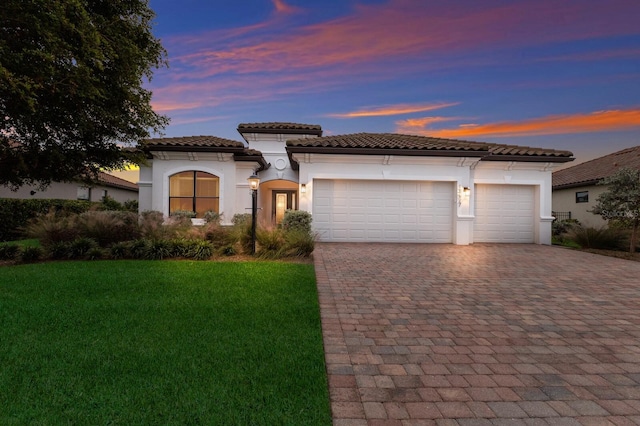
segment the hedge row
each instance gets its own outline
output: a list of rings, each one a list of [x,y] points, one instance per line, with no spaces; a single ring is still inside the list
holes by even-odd
[[[88,201],[76,200],[48,199],[4,199],[0,198],[0,241],[10,241],[22,238],[22,229],[30,219],[52,211],[67,213],[74,213],[78,214],[89,210],[94,203]]]

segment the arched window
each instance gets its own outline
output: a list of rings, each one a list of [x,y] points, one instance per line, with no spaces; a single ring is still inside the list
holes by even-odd
[[[169,181],[170,186],[169,195],[169,215],[178,210],[196,212],[196,217],[200,218],[204,216],[204,212],[211,211],[219,212],[219,178],[212,174],[199,171],[185,171],[170,176]]]

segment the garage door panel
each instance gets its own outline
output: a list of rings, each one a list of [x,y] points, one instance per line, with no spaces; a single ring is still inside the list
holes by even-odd
[[[453,184],[444,182],[363,181],[357,180],[314,180],[313,225],[323,241],[382,241],[405,242],[452,242],[454,197]]]
[[[476,185],[475,200],[474,242],[534,243],[534,228],[535,190],[534,186],[516,185]]]

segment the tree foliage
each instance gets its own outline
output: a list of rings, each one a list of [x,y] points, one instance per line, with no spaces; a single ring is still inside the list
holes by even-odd
[[[119,144],[134,145],[154,132],[158,132],[168,123],[168,119],[154,112],[150,104],[151,92],[142,85],[152,77],[152,70],[166,65],[166,53],[159,40],[152,35],[151,26],[154,15],[146,0],[2,0],[0,8],[0,185],[48,184],[52,181],[66,181],[94,175],[101,169],[110,170],[120,168],[130,160],[139,161],[131,151],[121,149]]]
[[[606,220],[611,221],[631,230],[630,247],[630,251],[634,252],[637,245],[638,234],[638,230],[640,226],[640,169],[622,168],[615,174],[600,181],[598,185],[607,185],[607,191],[601,194],[596,201],[596,205],[592,212],[599,215]]]

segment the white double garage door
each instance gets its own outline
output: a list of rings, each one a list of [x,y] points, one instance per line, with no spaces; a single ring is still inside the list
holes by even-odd
[[[315,179],[313,186],[313,223],[321,241],[334,242],[397,242],[452,243],[454,218],[458,200],[457,192],[453,182],[346,180]],[[534,239],[534,187],[519,185],[475,185],[475,198],[474,242],[532,243]]]

